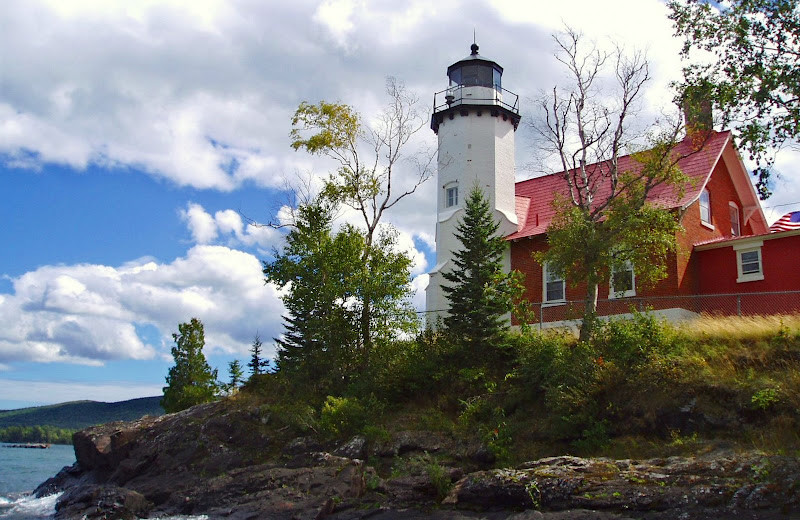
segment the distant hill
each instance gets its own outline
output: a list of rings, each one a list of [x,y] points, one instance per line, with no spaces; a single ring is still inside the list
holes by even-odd
[[[165,413],[160,405],[161,396],[156,396],[111,403],[91,401],[77,401],[45,406],[25,408],[5,411],[0,411],[0,428],[15,426],[50,426],[69,429],[82,429],[93,425],[122,420],[128,421],[138,419],[145,415],[161,415]]]

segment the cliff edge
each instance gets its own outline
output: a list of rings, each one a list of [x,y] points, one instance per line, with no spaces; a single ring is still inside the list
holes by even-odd
[[[491,468],[492,458],[480,444],[465,444],[444,433],[420,431],[397,432],[373,443],[359,435],[344,443],[324,443],[313,437],[291,437],[291,432],[275,425],[270,413],[259,407],[234,406],[224,401],[194,407],[179,413],[93,427],[74,434],[77,462],[38,487],[36,496],[64,492],[58,499],[56,518],[142,518],[175,515],[206,515],[210,518],[248,519],[475,518],[500,519],[569,518],[616,519],[785,518],[800,514],[800,465],[795,457],[736,452],[719,447],[703,455],[642,460],[618,460],[564,456],[545,458],[505,469]]]

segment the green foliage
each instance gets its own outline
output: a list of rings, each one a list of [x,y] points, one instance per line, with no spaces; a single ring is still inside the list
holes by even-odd
[[[669,5],[677,36],[684,37],[683,56],[688,59],[698,50],[705,60],[684,67],[683,91],[699,91],[721,117],[723,126],[733,125],[739,146],[745,149],[758,166],[754,172],[759,178],[757,186],[761,198],[767,198],[771,193],[769,189],[770,169],[774,161],[773,153],[785,143],[799,140],[800,134],[800,68],[800,5],[797,0],[724,0],[718,5],[700,0],[671,0]]]
[[[37,425],[35,426],[11,426],[0,429],[0,442],[11,443],[27,443],[72,444],[72,436],[77,430],[44,425],[44,426]]]
[[[766,410],[770,408],[779,401],[779,393],[780,389],[775,387],[767,387],[759,390],[754,393],[751,399],[751,402],[755,408],[762,410]]]
[[[334,438],[342,438],[362,432],[366,425],[370,414],[369,410],[356,397],[342,397],[328,396],[321,410],[319,423],[322,432]]]
[[[449,493],[453,486],[452,479],[448,470],[439,463],[439,461],[429,456],[429,460],[424,467],[426,473],[432,485],[436,491],[437,499],[440,501],[444,499]]]
[[[292,118],[291,145],[295,150],[302,148],[313,154],[324,154],[332,150],[357,146],[356,142],[361,133],[360,116],[348,105],[320,101],[317,105],[302,101]],[[304,137],[309,131],[317,133]]]
[[[164,394],[161,404],[167,413],[176,412],[198,404],[214,400],[219,390],[217,379],[217,371],[210,368],[202,351],[204,344],[204,331],[202,323],[197,318],[192,318],[190,322],[179,324],[179,334],[173,334],[173,338],[176,344],[171,350],[175,363],[170,369],[166,378],[167,386],[163,388]]]
[[[275,252],[275,260],[264,263],[265,279],[281,288],[288,287],[282,299],[287,310],[284,335],[276,340],[279,346],[277,363],[279,370],[291,375],[298,384],[319,395],[342,392],[349,386],[360,382],[365,386],[373,375],[369,368],[372,347],[383,348],[401,333],[411,331],[415,326],[415,316],[410,306],[408,278],[410,259],[403,253],[396,251],[396,234],[389,230],[379,233],[370,247],[363,232],[346,224],[336,233],[332,233],[332,206],[323,200],[298,207],[294,229],[289,234],[282,252]],[[361,334],[364,307],[369,308],[369,343],[365,343]]]
[[[630,319],[611,319],[600,322],[594,332],[592,342],[599,347],[601,354],[605,362],[614,362],[621,368],[627,370],[632,369],[650,362],[656,356],[667,356],[679,352],[681,348],[681,341],[674,329],[669,326],[665,320],[660,320],[650,313],[633,312]]]
[[[403,476],[424,474],[429,480],[436,492],[438,501],[444,499],[449,493],[453,486],[452,480],[449,472],[435,456],[425,452],[425,453],[412,456],[408,458],[396,457],[392,465],[391,476],[395,478]]]
[[[497,235],[498,225],[480,188],[475,185],[467,197],[464,215],[456,228],[456,237],[461,244],[461,249],[454,253],[452,270],[443,272],[443,277],[451,284],[441,286],[450,303],[449,313],[444,321],[450,333],[464,344],[464,352],[477,361],[484,360],[492,344],[498,341],[505,326],[503,315],[513,310],[513,304],[522,287],[520,274],[508,275],[503,272],[502,257],[507,245],[503,237]]]
[[[636,399],[652,400],[675,389],[680,377],[669,364],[683,352],[685,339],[666,323],[647,313],[633,313],[632,318],[598,322],[589,341],[577,342],[570,335],[532,333],[516,343],[519,363],[514,375],[515,383],[541,397],[549,417],[549,434],[568,439],[574,448],[583,452],[595,451],[605,446],[613,432],[611,427],[631,420],[625,411],[637,406]]]

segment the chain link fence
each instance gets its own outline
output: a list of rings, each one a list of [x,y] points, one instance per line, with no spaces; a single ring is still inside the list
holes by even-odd
[[[772,292],[649,297],[630,297],[598,300],[597,312],[599,316],[623,316],[636,311],[652,311],[673,321],[685,320],[702,315],[709,316],[750,316],[800,313],[800,291],[778,291]],[[575,300],[555,303],[533,303],[535,318],[541,328],[556,326],[582,319],[586,300]],[[419,311],[428,326],[435,326],[437,320],[445,315],[446,311],[435,311]]]

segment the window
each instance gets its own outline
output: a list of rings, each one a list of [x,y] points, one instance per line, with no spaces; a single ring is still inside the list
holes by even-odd
[[[559,274],[548,268],[548,264],[545,263],[543,267],[544,292],[543,297],[543,301],[546,303],[556,303],[565,302],[565,281],[563,275]]]
[[[734,246],[737,257],[737,273],[738,271],[737,283],[762,280],[764,279],[761,252],[762,240],[755,243],[751,242]]]
[[[458,186],[452,186],[446,188],[446,206],[447,208],[459,205],[458,204]]]
[[[635,288],[635,276],[633,266],[630,262],[626,262],[623,266],[613,269],[611,273],[609,298],[631,297],[636,295]]]
[[[711,224],[711,214],[710,195],[707,189],[703,189],[700,196],[699,201],[700,213],[701,221],[707,224]]]
[[[740,236],[741,232],[740,227],[739,212],[739,208],[734,202],[730,202],[729,205],[730,210],[731,230],[731,236]]]

